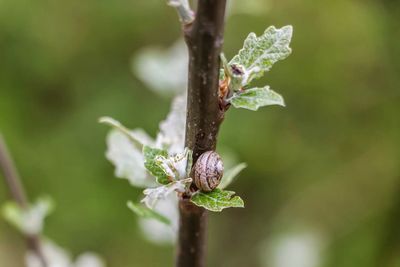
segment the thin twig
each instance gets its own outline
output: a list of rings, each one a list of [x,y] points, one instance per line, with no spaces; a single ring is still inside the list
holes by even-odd
[[[2,134],[0,132],[0,168],[2,172],[5,179],[7,185],[10,191],[11,196],[18,205],[23,209],[27,209],[29,205],[26,194],[16,167],[8,150]],[[38,235],[26,235],[26,240],[28,248],[34,252],[40,260],[43,267],[47,267],[48,265],[42,252],[40,239]]]
[[[226,0],[198,0],[196,16],[192,24],[183,25],[183,31],[189,54],[189,75],[186,129],[185,146],[193,151],[194,163],[204,151],[215,150],[219,128],[223,119],[225,110],[221,109],[218,96],[219,80],[219,69],[220,61],[219,56],[222,48],[223,40],[224,17],[226,6]],[[182,195],[179,205],[180,215],[179,236],[177,250],[177,267],[205,267],[205,253],[207,213],[204,209],[191,203],[188,195]],[[192,187],[196,189],[194,183]]]

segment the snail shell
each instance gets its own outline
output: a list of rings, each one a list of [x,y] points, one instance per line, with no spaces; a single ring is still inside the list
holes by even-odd
[[[212,151],[207,151],[202,154],[198,159],[195,164],[194,169],[194,181],[196,185],[200,190],[205,192],[209,192],[216,188],[219,184],[223,175],[223,171],[224,169],[222,160],[220,156],[216,152]]]

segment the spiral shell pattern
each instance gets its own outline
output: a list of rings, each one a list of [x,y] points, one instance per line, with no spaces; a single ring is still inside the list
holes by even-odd
[[[198,159],[195,164],[194,169],[194,181],[196,185],[200,190],[205,192],[209,192],[216,188],[219,184],[223,175],[223,171],[224,169],[222,160],[220,156],[214,151],[207,151],[202,154]]]

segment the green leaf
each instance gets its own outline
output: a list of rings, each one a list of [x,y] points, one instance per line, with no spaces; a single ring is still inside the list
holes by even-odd
[[[196,205],[204,208],[211,211],[218,212],[222,211],[224,208],[235,207],[244,207],[244,203],[242,199],[238,196],[232,196],[236,193],[232,191],[226,191],[219,189],[215,189],[210,192],[205,192],[199,191],[192,195],[191,201]]]
[[[282,29],[277,29],[273,26],[267,28],[261,37],[257,37],[255,33],[250,33],[244,42],[244,46],[234,58],[229,63],[231,66],[236,65],[242,66],[245,70],[245,72],[242,83],[243,86],[247,85],[254,79],[262,77],[264,73],[270,69],[275,62],[285,59],[291,53],[291,49],[289,46],[293,30],[291,25],[280,28]]]
[[[229,83],[229,89],[234,92],[240,90],[241,90],[245,72],[244,68],[242,66],[235,64],[230,65],[225,57],[223,53],[221,53],[220,57],[223,68],[220,71],[219,79],[220,81],[224,80],[226,76],[230,78]]]
[[[167,225],[171,225],[171,223],[169,219],[157,212],[153,210],[142,205],[134,204],[133,202],[129,201],[127,203],[128,208],[140,217],[147,219],[154,219],[163,223]]]
[[[222,68],[220,70],[219,80],[223,80],[225,76],[225,72],[228,76],[232,76],[231,69],[229,64],[224,54],[222,53],[221,52],[220,57]]]
[[[154,148],[152,148],[148,146],[143,146],[144,165],[147,170],[155,177],[156,177],[157,182],[161,184],[168,184],[170,181],[170,179],[159,165],[155,159],[159,156],[167,157],[169,153],[165,150]]]
[[[225,172],[219,185],[218,188],[223,189],[224,189],[232,183],[236,178],[241,171],[247,167],[247,164],[245,163],[241,163],[237,165]]]
[[[260,107],[271,105],[276,105],[285,106],[284,100],[282,96],[269,88],[269,85],[261,88],[253,88],[234,93],[232,97],[227,100],[235,107],[238,108],[243,108],[255,111]]]

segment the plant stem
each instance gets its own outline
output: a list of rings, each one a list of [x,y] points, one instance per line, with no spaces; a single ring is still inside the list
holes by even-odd
[[[219,99],[219,58],[223,42],[223,35],[226,0],[198,0],[196,16],[192,24],[184,25],[183,30],[189,53],[189,73],[186,130],[185,146],[193,150],[194,163],[203,152],[216,149],[217,134],[224,115],[224,110],[220,108]],[[203,208],[196,206],[190,202],[189,196],[183,195],[179,202],[180,217],[179,234],[177,252],[177,267],[205,267],[205,249],[207,214]]]
[[[1,169],[7,185],[10,191],[11,196],[14,200],[20,207],[24,209],[28,208],[28,202],[20,177],[10,154],[8,150],[5,142],[3,137],[0,132],[0,169]],[[38,235],[27,235],[26,240],[28,248],[35,253],[41,262],[43,267],[47,267],[48,266],[45,259],[41,249],[41,243]]]

